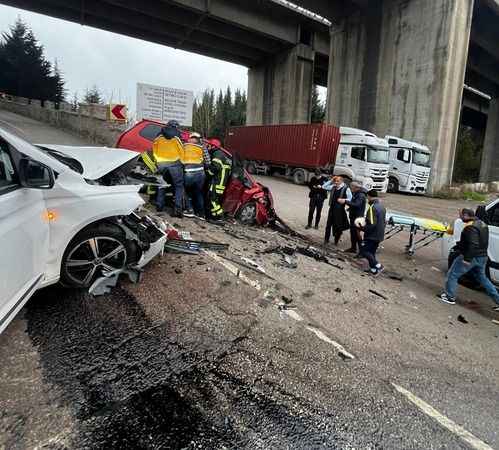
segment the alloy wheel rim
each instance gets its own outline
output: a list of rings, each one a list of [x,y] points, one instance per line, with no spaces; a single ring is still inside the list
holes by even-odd
[[[127,252],[125,246],[118,240],[114,238],[105,236],[89,238],[78,244],[69,254],[66,260],[65,266],[66,272],[71,281],[80,286],[85,287],[89,286],[96,274],[100,275],[124,268],[127,260]]]
[[[241,216],[243,222],[247,222],[253,220],[256,215],[256,206],[254,205],[250,205],[243,209]]]

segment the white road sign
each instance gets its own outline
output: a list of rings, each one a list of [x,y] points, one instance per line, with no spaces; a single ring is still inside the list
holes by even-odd
[[[137,116],[138,120],[147,119],[158,121],[165,123],[171,120],[176,120],[183,126],[192,126],[193,100],[194,96],[192,91],[171,88],[138,83],[137,86]]]

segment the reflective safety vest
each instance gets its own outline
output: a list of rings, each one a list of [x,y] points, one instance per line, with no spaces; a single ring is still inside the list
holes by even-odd
[[[214,175],[212,185],[212,189],[214,189],[217,194],[223,194],[225,190],[230,172],[231,172],[231,165],[227,164],[225,160],[216,157],[212,159],[212,171],[217,173],[212,174]]]
[[[154,156],[151,152],[146,151],[141,154],[141,156],[142,160],[147,167],[151,173],[155,174],[157,172],[158,168]]]
[[[181,160],[184,165],[202,165],[204,161],[204,152],[202,146],[195,144],[189,143],[184,144],[183,154]]]
[[[183,145],[181,141],[177,136],[171,139],[167,139],[163,136],[158,136],[154,141],[152,151],[157,163],[173,163],[180,160],[183,153]]]

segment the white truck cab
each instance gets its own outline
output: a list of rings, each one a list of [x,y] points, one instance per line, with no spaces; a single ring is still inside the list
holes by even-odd
[[[388,192],[402,192],[418,194],[423,194],[426,192],[431,169],[431,153],[429,147],[413,142],[409,141],[393,136],[387,136],[385,137],[390,147],[390,166]]]
[[[340,127],[341,138],[335,165],[334,170],[334,175],[341,175],[347,178],[361,182],[368,189],[375,189],[381,192],[386,192],[388,187],[389,159],[389,147],[388,142],[367,131],[348,127]]]
[[[485,207],[480,206],[481,212],[477,210],[477,216],[482,217],[482,220],[487,223],[489,230],[489,242],[488,253],[487,274],[492,282],[499,285],[499,197]],[[442,256],[449,259],[449,266],[452,261],[452,249],[459,240],[464,226],[462,220],[457,218],[452,228],[452,234],[447,234],[442,241]]]

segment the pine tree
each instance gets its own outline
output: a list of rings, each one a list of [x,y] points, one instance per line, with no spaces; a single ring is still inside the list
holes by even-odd
[[[71,102],[71,110],[75,112],[78,110],[79,103],[78,99],[78,95],[77,91],[75,91],[73,97],[73,98]]]
[[[213,136],[221,139],[225,136],[224,117],[225,119],[224,108],[224,96],[222,91],[220,90],[216,103],[215,108],[215,121],[213,131]]]
[[[104,102],[103,96],[99,89],[95,84],[91,89],[86,88],[86,92],[84,98],[84,103],[91,104],[103,104]]]
[[[208,137],[212,135],[214,124],[214,91],[212,90],[206,89],[201,96],[202,97],[195,100],[193,112],[193,130],[200,132],[204,136]]]
[[[223,133],[221,137],[225,137],[227,131],[231,124],[233,120],[233,110],[232,95],[231,91],[230,86],[228,86],[223,100]]]
[[[39,44],[33,33],[23,21],[19,18],[7,33],[3,33],[0,43],[0,89],[12,95],[42,100],[54,100],[65,84],[61,77],[56,83],[53,77],[51,64],[45,59],[43,46]]]
[[[319,94],[318,87],[314,85],[312,93],[312,100],[311,123],[320,123],[324,122],[325,118],[325,105],[321,102]]]
[[[53,73],[52,77],[53,81],[54,89],[52,101],[59,103],[63,102],[65,100],[66,90],[64,86],[65,84],[63,77],[58,65],[57,58],[54,63],[53,69]]]

